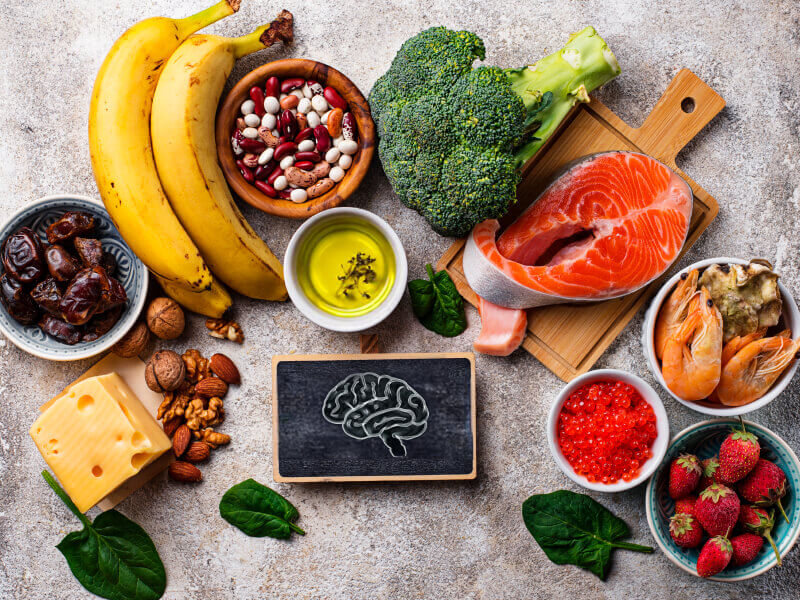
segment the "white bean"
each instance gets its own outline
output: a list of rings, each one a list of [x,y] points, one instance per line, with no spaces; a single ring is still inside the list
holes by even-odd
[[[337,146],[342,153],[346,155],[351,155],[355,154],[358,150],[358,143],[353,140],[342,140]]]
[[[263,116],[261,121],[261,125],[271,130],[276,128],[277,122],[277,118],[275,115],[268,112]]]
[[[330,110],[321,115],[321,123],[325,125],[327,125],[327,122],[331,111]]]
[[[290,195],[291,200],[296,203],[304,203],[307,199],[307,191],[301,188],[296,188],[298,189],[293,189]]]
[[[330,171],[328,175],[329,178],[338,183],[343,179],[345,175],[345,171],[339,166],[334,166]]]
[[[341,157],[341,152],[337,148],[333,147],[326,152],[325,157],[326,162],[331,163],[335,163]]]
[[[268,113],[273,114],[277,114],[280,110],[280,105],[279,101],[276,97],[272,96],[267,96],[264,101],[264,108]]]
[[[345,170],[349,169],[352,164],[352,157],[344,153],[339,159],[338,166]]]
[[[297,108],[297,111],[303,114],[307,114],[312,110],[311,102],[308,98],[304,98],[299,101]]]
[[[311,151],[315,149],[316,145],[314,140],[308,139],[304,140],[298,144],[298,151],[304,152],[307,151]]]
[[[258,159],[258,165],[264,165],[269,162],[272,158],[274,153],[274,148],[268,148],[263,151],[260,155]]]
[[[288,184],[288,180],[284,175],[280,175],[273,181],[273,186],[276,190],[281,191],[287,188]]]
[[[256,128],[252,127],[247,127],[242,131],[242,135],[250,139],[257,139],[258,137],[258,132]]]
[[[315,111],[319,113],[323,113],[329,109],[328,101],[321,95],[317,95],[311,98],[312,105]]]
[[[231,143],[234,154],[238,156],[244,154],[244,152],[236,138],[232,138]]]
[[[255,103],[252,99],[248,99],[242,103],[241,108],[241,112],[244,116],[255,112]]]
[[[307,83],[303,85],[301,89],[304,97],[310,99],[313,95]]]
[[[249,127],[256,127],[256,128],[260,125],[261,121],[260,117],[254,113],[250,113],[244,116],[245,124]]]
[[[279,96],[279,101],[280,101],[284,100],[287,96],[289,94],[283,93],[282,92]]]
[[[279,165],[281,169],[285,171],[285,170],[294,165],[295,159],[293,158],[295,157],[290,155],[285,157],[280,161]]]
[[[332,140],[332,142],[333,146],[338,148],[340,143],[344,140],[344,137],[340,135]]]
[[[310,111],[307,115],[308,126],[314,128],[321,124],[321,120],[319,114],[314,111]]]
[[[290,95],[294,95],[299,98],[297,99],[302,99],[305,97],[301,89],[295,89],[290,92]]]
[[[271,132],[274,137],[278,138],[280,137],[280,133],[277,129],[273,129]]]

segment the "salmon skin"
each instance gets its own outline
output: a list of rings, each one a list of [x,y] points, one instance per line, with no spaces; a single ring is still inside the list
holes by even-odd
[[[631,152],[614,151],[587,156],[567,166],[526,211],[498,237],[499,221],[491,219],[478,224],[467,238],[463,262],[466,279],[478,295],[496,305],[518,309],[569,302],[597,301],[623,296],[643,287],[663,274],[678,256],[685,242],[691,217],[693,197],[690,186],[667,166],[649,156]]]

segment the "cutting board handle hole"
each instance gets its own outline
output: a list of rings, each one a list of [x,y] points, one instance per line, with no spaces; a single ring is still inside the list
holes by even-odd
[[[681,102],[681,108],[683,112],[688,114],[693,112],[695,108],[695,100],[691,97],[685,97]]]

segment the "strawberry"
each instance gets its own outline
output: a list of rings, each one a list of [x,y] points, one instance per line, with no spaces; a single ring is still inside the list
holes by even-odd
[[[683,454],[676,459],[671,463],[669,475],[669,495],[674,499],[679,499],[689,495],[695,490],[699,481],[701,474],[700,462],[696,456],[689,454]]]
[[[738,522],[748,533],[756,534],[766,538],[776,555],[778,567],[782,564],[782,559],[775,543],[771,535],[771,531],[774,525],[773,511],[768,513],[765,509],[746,505],[741,505]]]
[[[693,548],[698,546],[702,540],[703,535],[703,531],[698,521],[692,515],[684,513],[678,513],[670,519],[669,529],[671,537],[677,545],[686,548]]]
[[[731,560],[733,549],[730,541],[725,536],[717,536],[708,540],[700,551],[697,562],[697,572],[700,577],[710,577],[720,572],[726,568]]]
[[[706,532],[712,536],[727,536],[735,525],[739,517],[740,505],[740,499],[733,490],[721,484],[713,484],[700,493],[694,507],[695,515]]]
[[[788,524],[789,520],[781,504],[781,499],[788,491],[785,474],[780,467],[765,459],[759,459],[752,470],[738,485],[739,494],[747,501],[757,506],[777,506]]]
[[[742,430],[734,430],[723,440],[719,452],[719,468],[716,473],[717,480],[721,483],[732,484],[744,478],[755,466],[760,456],[760,445],[756,436],[746,431],[742,420]]]
[[[705,459],[701,462],[701,467],[703,471],[698,488],[698,493],[714,483],[722,483],[717,479],[716,475],[719,465],[719,461],[716,456]]]
[[[730,565],[736,567],[745,565],[755,559],[763,546],[763,538],[759,535],[749,533],[745,533],[734,537],[730,541],[732,549],[732,553],[730,561]]]
[[[680,499],[675,502],[675,514],[682,513],[694,515],[694,506],[698,496],[691,495]]]

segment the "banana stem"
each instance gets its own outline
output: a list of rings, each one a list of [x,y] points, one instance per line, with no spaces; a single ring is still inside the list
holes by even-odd
[[[273,45],[276,41],[281,40],[285,43],[289,43],[293,41],[293,18],[290,12],[283,10],[270,24],[261,26],[251,33],[237,38],[231,38],[235,60],[262,49]]]
[[[241,0],[221,0],[221,1],[195,14],[175,21],[179,36],[184,39],[193,33],[213,23],[238,11]]]

